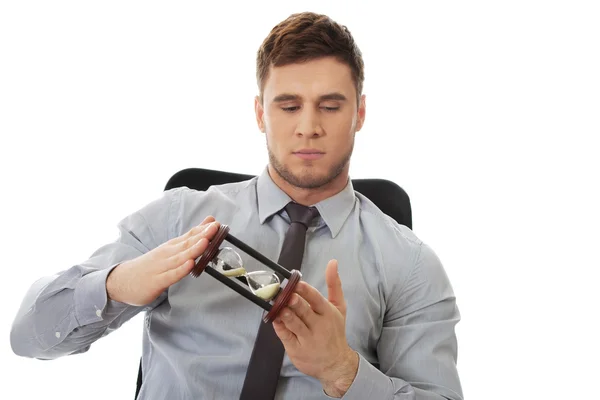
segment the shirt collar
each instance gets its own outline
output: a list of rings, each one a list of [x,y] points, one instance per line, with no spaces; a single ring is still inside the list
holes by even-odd
[[[348,183],[344,189],[335,195],[320,202],[314,205],[317,209],[321,217],[330,230],[332,237],[335,238],[339,233],[343,225],[353,209],[356,199],[352,181],[348,178]],[[271,216],[281,211],[292,199],[273,182],[268,172],[268,168],[265,168],[261,175],[258,176],[257,183],[257,193],[259,218],[261,225]]]
[[[265,168],[261,175],[258,176],[257,185],[257,189],[258,207],[260,223],[263,224],[268,218],[277,213],[287,205],[292,199],[274,183],[270,176],[267,168]]]

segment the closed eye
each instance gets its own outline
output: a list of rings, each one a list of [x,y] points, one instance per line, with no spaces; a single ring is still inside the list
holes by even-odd
[[[291,113],[296,111],[300,109],[300,106],[292,106],[288,107],[281,107],[281,108],[283,111]],[[339,110],[341,108],[339,107],[328,107],[322,106],[324,107],[319,107],[323,110],[327,112],[334,112]]]

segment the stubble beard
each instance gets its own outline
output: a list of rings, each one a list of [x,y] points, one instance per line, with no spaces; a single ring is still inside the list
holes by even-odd
[[[316,189],[327,185],[336,179],[344,170],[349,163],[353,152],[354,142],[354,138],[353,136],[351,145],[349,149],[339,162],[335,164],[329,169],[328,173],[322,176],[318,176],[309,171],[299,176],[295,174],[284,164],[278,160],[271,150],[267,141],[267,147],[270,164],[277,174],[288,183],[295,187],[303,189]],[[307,169],[311,167],[308,165]]]

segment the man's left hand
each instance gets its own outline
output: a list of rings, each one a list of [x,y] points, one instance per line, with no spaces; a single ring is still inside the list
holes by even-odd
[[[299,371],[316,378],[320,381],[326,394],[332,397],[342,397],[353,382],[358,369],[359,359],[358,354],[348,345],[345,333],[346,305],[338,272],[337,260],[332,260],[327,264],[326,275],[326,280],[328,291],[328,300],[319,291],[305,282],[299,282],[294,293],[273,324],[276,333],[282,342],[291,361]]]

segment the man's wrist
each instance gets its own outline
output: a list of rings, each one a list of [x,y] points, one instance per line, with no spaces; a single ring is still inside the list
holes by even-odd
[[[118,275],[119,271],[116,271],[120,266],[122,270],[121,264],[122,266],[126,262],[122,262],[113,267],[107,276],[105,284],[107,296],[109,300],[118,301],[116,302],[121,302],[120,297],[120,286],[118,280]]]
[[[350,349],[350,351],[344,361],[338,364],[340,366],[335,370],[330,379],[322,381],[321,382],[324,391],[329,397],[339,398],[343,397],[353,383],[358,371],[359,363],[359,354]]]

